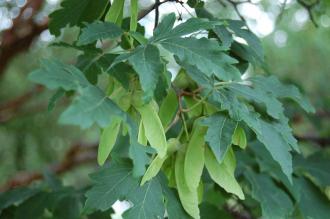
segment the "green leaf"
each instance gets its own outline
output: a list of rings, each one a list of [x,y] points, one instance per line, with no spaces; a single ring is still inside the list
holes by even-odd
[[[256,127],[253,127],[249,126],[256,132],[258,140],[263,143],[272,156],[274,160],[278,162],[281,167],[282,170],[288,178],[291,183],[292,179],[292,157],[290,153],[290,147],[289,145],[281,135],[277,132],[272,124],[264,121],[260,120],[261,129],[259,130],[254,129]]]
[[[290,144],[277,127],[278,122],[267,122],[261,119],[259,114],[255,113],[253,109],[249,109],[247,105],[238,100],[236,96],[232,93],[223,89],[219,90],[221,91],[214,92],[212,96],[210,97],[210,101],[216,105],[224,109],[228,110],[229,115],[235,120],[240,121],[244,121],[256,134],[259,141],[263,143],[274,159],[274,160],[280,164],[282,170],[291,182],[292,166],[292,158],[290,152],[291,149]]]
[[[69,219],[78,219],[82,216],[80,214],[81,208],[81,204],[78,196],[66,196],[59,201],[54,208],[53,212],[54,218]]]
[[[244,130],[241,126],[237,125],[234,134],[232,138],[232,144],[236,145],[242,148],[243,149],[245,149],[247,146],[247,140],[246,135]]]
[[[272,123],[272,124],[275,129],[282,137],[296,152],[300,153],[300,150],[297,142],[298,142],[296,138],[293,135],[293,133],[291,128],[289,125],[289,119],[285,117],[281,117],[279,121],[275,122]]]
[[[131,8],[130,25],[130,31],[136,32],[135,31],[137,30],[138,16],[138,0],[131,0]]]
[[[198,195],[197,188],[195,191],[191,191],[189,188],[184,176],[184,159],[185,161],[184,153],[180,152],[178,152],[176,156],[175,167],[175,173],[176,185],[182,205],[186,212],[190,215],[195,219],[199,219],[200,215],[198,205]]]
[[[112,76],[127,90],[129,90],[130,81],[135,72],[131,66],[127,63],[119,63],[109,70],[106,72],[111,76]],[[122,72],[124,72],[127,74],[122,74]],[[109,67],[109,66],[110,65],[106,66]]]
[[[238,123],[229,118],[225,115],[220,113],[216,113],[202,120],[202,124],[208,127],[207,132],[205,136],[205,140],[209,145],[215,156],[218,162],[221,163],[230,147],[232,142],[232,138],[236,128],[237,124]]]
[[[55,107],[58,101],[65,95],[65,91],[62,89],[58,89],[55,94],[51,97],[48,103],[48,108],[47,106],[48,112],[51,112]]]
[[[166,156],[162,158],[157,155],[153,160],[149,166],[143,177],[141,181],[141,186],[145,184],[145,182],[149,181],[151,179],[157,175],[166,159],[167,159],[167,156]]]
[[[129,211],[124,212],[123,217],[125,219],[153,219],[164,218],[165,210],[161,185],[158,180],[154,180],[149,182],[141,187],[137,187],[128,194],[128,199],[133,203],[133,207],[128,210]]]
[[[222,163],[220,165],[219,163],[210,149],[206,148],[205,151],[205,166],[209,173],[211,178],[221,187],[226,191],[233,194],[237,195],[240,199],[244,199],[245,198],[242,190],[240,186],[236,180],[234,174],[236,166],[236,162],[235,157],[233,151],[230,150],[226,155]]]
[[[244,173],[252,188],[252,197],[260,203],[262,211],[262,216],[266,219],[271,219],[288,218],[293,211],[293,204],[289,196],[282,190],[272,181],[270,177],[264,174],[257,174],[251,171],[252,170],[248,170],[244,172]]]
[[[222,43],[222,47],[227,50],[228,49],[229,49],[231,45],[234,40],[232,34],[227,30],[225,26],[221,25],[218,25],[213,28],[214,33],[218,36]]]
[[[108,126],[112,120],[117,118],[126,120],[126,113],[121,110],[113,101],[106,97],[102,90],[94,86],[89,86],[85,88],[80,90],[80,95],[76,97],[72,104],[64,111],[60,117],[60,123],[65,124],[79,125],[83,128],[87,128],[91,126],[95,123],[102,127]]]
[[[25,201],[26,200],[35,195],[41,190],[37,188],[27,188],[21,187],[23,188],[18,188],[7,191],[0,194],[0,216],[2,210],[11,206],[11,205],[18,204]]]
[[[121,121],[117,119],[113,119],[109,125],[103,130],[101,135],[98,150],[98,154],[97,158],[99,165],[103,165],[106,160],[108,157],[112,149],[115,144],[117,137],[118,134],[120,129]]]
[[[159,39],[165,34],[172,30],[173,27],[176,20],[176,16],[175,13],[171,13],[169,14],[163,18],[161,22],[159,23],[157,27],[154,31],[153,36],[154,39]]]
[[[112,54],[96,54],[92,52],[87,52],[85,51],[83,55],[78,56],[78,59],[76,65],[84,74],[88,81],[93,84],[97,84],[98,80],[98,75],[99,75],[105,71],[106,69],[113,61],[117,56],[118,55]],[[117,79],[116,75],[113,76]],[[113,72],[107,72],[110,74]]]
[[[297,189],[295,197],[297,199],[298,205],[299,210],[303,219],[311,219],[309,218],[317,219],[321,219],[328,218],[330,214],[330,205],[329,201],[323,193],[310,182],[302,177],[300,178],[295,178],[294,181],[295,188]],[[283,205],[283,203],[280,204]]]
[[[148,181],[155,177],[160,171],[163,164],[170,155],[176,151],[180,144],[180,142],[176,139],[172,138],[168,140],[167,145],[168,143],[168,148],[166,156],[162,158],[158,155],[156,156],[150,164],[141,181],[141,185],[143,185]]]
[[[151,146],[152,147],[157,151],[158,155],[162,158],[166,155],[167,147],[165,132],[159,117],[156,111],[153,106],[152,102],[149,103],[144,105],[140,107],[137,107],[138,112],[140,113],[144,128],[145,132],[145,134]]]
[[[288,98],[293,100],[297,103],[307,112],[312,112],[310,113],[316,112],[314,108],[310,103],[301,93],[298,88],[292,85],[285,85],[280,82],[275,76],[266,77],[260,76],[255,76],[250,78],[247,80],[252,81],[252,82],[255,87],[258,87],[263,90],[273,94],[275,97],[280,98]]]
[[[133,166],[133,176],[136,177],[142,176],[145,172],[146,168],[145,166],[149,163],[150,159],[147,155],[146,153],[148,148],[144,146],[137,143],[131,143],[129,150],[129,156],[132,160],[134,165]]]
[[[282,182],[291,193],[292,193],[294,185],[290,182],[287,176],[282,172],[281,167],[278,162],[275,161],[268,150],[267,149],[263,144],[257,141],[258,142],[252,142],[249,144],[249,148],[253,151],[256,156],[255,158],[259,166],[261,172],[264,172],[268,174],[278,181]]]
[[[153,180],[140,187],[138,179],[133,177],[132,174],[131,165],[123,163],[122,164],[114,163],[109,167],[103,168],[97,172],[91,175],[91,177],[94,183],[93,187],[86,193],[87,198],[85,208],[88,209],[98,209],[103,211],[109,209],[117,199],[130,201],[133,205],[133,207],[123,214],[124,218],[131,219],[145,219],[162,218],[165,212],[162,191],[162,189],[158,179]]]
[[[104,211],[108,209],[119,199],[123,199],[127,197],[130,192],[139,186],[138,180],[132,177],[132,169],[130,165],[126,164],[122,164],[112,163],[110,167],[105,167],[90,175],[93,182],[93,186],[86,194],[87,199],[85,205],[85,209],[99,210]]]
[[[180,66],[186,70],[186,72],[191,78],[194,81],[199,85],[204,88],[211,89],[213,88],[213,80],[209,78],[206,74],[203,73],[197,68],[193,65],[188,64],[183,62],[180,62],[177,58],[176,61]],[[178,75],[179,76],[182,71],[180,71]]]
[[[298,155],[294,156],[293,162],[294,166],[294,172],[297,173],[303,174],[307,177],[311,179],[317,185],[324,188],[328,186],[330,186],[330,174],[329,170],[330,164],[330,158],[329,154],[323,151],[319,151],[311,155],[306,158],[302,158],[304,157]]]
[[[203,105],[200,101],[193,97],[189,96],[185,96],[184,98],[184,102],[186,105],[187,109],[189,109],[189,111],[187,113],[190,118],[196,117],[196,118],[201,116],[203,111]]]
[[[81,34],[78,39],[77,44],[78,46],[85,45],[92,43],[98,40],[105,39],[110,39],[112,40],[120,38],[123,33],[123,29],[122,31],[116,24],[108,22],[104,22],[96,21],[96,22],[89,24],[84,28],[82,30]]]
[[[51,188],[45,187],[41,184],[39,188],[39,192],[25,200],[24,202],[20,203],[15,203],[19,205],[15,209],[14,215],[15,214],[14,218],[18,219],[33,218],[39,219],[40,218],[45,218],[46,213],[53,215],[54,218],[73,219],[78,219],[80,215],[81,207],[81,197],[79,193],[70,187],[63,187],[60,185],[56,188]]]
[[[77,25],[81,26],[83,22],[91,22],[96,20],[101,17],[108,3],[108,0],[100,0],[96,1],[84,0],[64,0],[61,4],[61,8],[55,11],[49,15],[50,20],[49,25],[49,29],[52,34],[59,36],[60,34],[60,30],[68,25],[73,26]]]
[[[122,55],[117,58],[110,68],[114,67],[118,63],[123,61],[127,59],[139,76],[141,85],[144,92],[145,100],[149,101],[153,97],[155,89],[159,80],[161,73],[164,72],[165,68],[164,64],[160,58],[160,54],[158,49],[156,46],[149,44],[137,47],[132,53]]]
[[[176,190],[172,189],[168,187],[168,183],[166,177],[162,174],[161,173],[159,177],[162,188],[162,189],[165,199],[166,210],[168,217],[168,219],[178,219],[176,218],[185,219],[189,219],[191,218],[184,210],[179,200],[178,194],[177,194]]]
[[[123,16],[123,12],[125,0],[114,0],[112,3],[112,4],[109,11],[107,13],[105,19],[105,21],[114,23],[120,26],[121,25]]]
[[[205,144],[204,137],[206,132],[206,128],[196,123],[198,121],[196,121],[188,144],[186,150],[184,165],[184,173],[185,181],[188,182],[187,185],[190,190],[193,191],[197,190],[198,186],[199,186],[204,166],[204,157],[202,156],[204,153]]]
[[[145,36],[139,32],[129,32],[129,35],[135,39],[138,43],[142,45],[146,45],[148,42],[147,38],[145,38]]]
[[[255,58],[254,64],[255,63],[263,64],[264,60],[264,55],[263,48],[261,42],[257,36],[249,30],[244,27],[246,26],[245,22],[236,20],[226,20],[229,24],[229,29],[230,29],[234,32],[236,36],[243,38],[247,43],[249,47],[249,53],[253,55]]]
[[[164,48],[172,53],[179,58],[180,61],[191,65],[195,65],[199,70],[208,76],[214,75],[223,80],[236,80],[240,79],[240,72],[231,64],[235,64],[237,61],[224,53],[219,45],[217,41],[204,38],[199,39],[192,37],[188,37],[184,38],[172,38],[161,41],[160,43]]]
[[[58,61],[54,60],[43,60],[41,63],[41,68],[32,72],[29,76],[29,80],[30,80],[36,83],[41,84],[45,86],[50,89],[57,89],[61,88],[67,91],[72,90],[77,90],[78,88],[85,87],[89,85],[89,83],[86,79],[81,71],[75,67],[71,65],[64,64]]]
[[[226,87],[236,94],[244,97],[247,99],[258,103],[265,104],[267,112],[269,115],[276,119],[280,119],[283,115],[284,110],[281,102],[278,101],[274,96],[270,94],[265,90],[259,89],[258,87],[254,87],[252,88],[247,85],[241,84],[230,84],[226,86]]]
[[[49,198],[49,194],[45,192],[39,192],[39,193],[29,198],[28,200],[21,204],[15,212],[15,219],[35,218],[40,218],[43,216],[45,209],[49,207],[50,205],[48,198]]]
[[[208,204],[210,203],[204,202],[206,203],[202,203],[200,208],[201,212],[201,219],[234,219],[230,214],[223,209],[220,210],[219,208],[214,205]]]
[[[207,30],[212,29],[215,25],[219,24],[218,25],[222,23],[221,21],[210,21],[206,19],[196,18],[191,18],[189,19],[185,22],[180,24],[174,28],[173,27],[175,20],[175,15],[176,14],[172,13],[165,17],[154,32],[154,36],[150,39],[151,42],[155,42],[164,40],[165,39],[176,38],[190,34],[202,30]]]

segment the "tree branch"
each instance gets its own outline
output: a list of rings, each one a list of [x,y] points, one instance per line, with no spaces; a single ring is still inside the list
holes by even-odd
[[[0,103],[0,124],[9,120],[19,111],[20,111],[23,106],[28,102],[37,94],[43,91],[45,87],[38,85],[33,88],[33,89],[18,97],[9,101],[4,103]]]
[[[36,37],[40,35],[40,33],[48,28],[48,21],[47,19],[40,23],[34,22],[34,16],[39,12],[42,7],[44,0],[28,0],[26,4],[22,7],[18,16],[13,21],[13,26],[9,29],[3,32],[1,40],[0,55],[0,76],[2,76],[7,66],[13,57],[22,52],[26,51],[30,46]],[[27,18],[26,15],[28,10],[31,11],[31,15]]]
[[[298,3],[307,10],[309,15],[310,19],[316,28],[317,26],[318,28],[318,25],[315,19],[312,11],[314,7],[320,3],[320,0],[315,0],[315,2],[309,4],[307,3],[303,0],[297,0]]]
[[[330,144],[330,139],[329,137],[325,137],[311,136],[305,135],[307,136],[295,136],[295,137],[298,141],[311,142],[316,144],[320,146],[321,147],[328,147]]]
[[[98,144],[75,144],[68,150],[62,162],[48,166],[47,169],[56,174],[61,174],[71,170],[76,167],[83,164],[95,162],[97,153],[96,151]],[[4,185],[0,187],[0,192],[6,191],[15,188],[15,187],[26,186],[30,184],[35,181],[43,179],[44,175],[40,172],[21,172],[16,175],[12,178],[7,181]]]

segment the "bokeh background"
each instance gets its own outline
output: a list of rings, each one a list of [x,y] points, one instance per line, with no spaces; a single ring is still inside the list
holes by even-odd
[[[77,51],[67,48],[60,48],[50,45],[56,41],[47,29],[47,14],[59,6],[59,0],[0,0],[0,188],[4,188],[30,177],[40,177],[40,173],[49,168],[59,172],[65,184],[79,187],[88,183],[88,174],[96,167],[95,152],[100,131],[95,127],[85,130],[70,126],[64,126],[57,123],[58,116],[71,98],[65,98],[57,103],[56,107],[50,112],[48,102],[55,92],[49,91],[35,85],[28,81],[27,76],[29,72],[38,67],[41,58],[55,57],[67,63],[75,63],[78,55]],[[287,113],[291,119],[295,135],[300,139],[304,154],[330,146],[330,14],[326,3],[313,9],[314,18],[318,27],[311,21],[308,11],[294,0],[266,1],[253,1],[238,5],[237,9],[247,21],[251,30],[261,37],[264,47],[269,71],[276,75],[284,82],[296,84],[311,101],[317,110],[315,115],[307,115],[300,111],[293,105],[288,107]],[[240,19],[231,4],[224,4],[220,1],[208,0],[205,5],[214,13],[224,18]],[[162,15],[173,11],[184,19],[194,16],[194,12],[187,6],[183,7],[174,3],[166,3],[161,6],[160,11]],[[77,32],[76,28],[67,28],[57,41],[71,42],[76,38]],[[153,24],[153,12],[140,22],[146,27],[146,33],[151,35]],[[140,8],[147,7],[152,1],[140,1]]]

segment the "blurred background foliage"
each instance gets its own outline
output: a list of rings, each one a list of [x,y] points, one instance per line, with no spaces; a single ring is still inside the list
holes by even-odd
[[[313,8],[313,15],[318,27],[317,29],[309,17],[308,10],[293,0],[282,1],[253,1],[238,5],[238,9],[247,21],[249,26],[262,40],[264,47],[269,71],[278,76],[281,80],[298,85],[317,109],[317,113],[313,115],[305,115],[293,106],[288,108],[288,113],[293,121],[294,133],[301,138],[306,153],[317,150],[322,146],[329,146],[330,130],[330,63],[329,59],[330,49],[330,18],[329,7],[330,1],[323,1]],[[15,54],[6,65],[0,76],[0,184],[4,184],[9,179],[22,171],[42,171],[50,164],[60,162],[73,144],[81,143],[88,144],[96,144],[99,134],[99,130],[95,128],[83,131],[71,126],[62,126],[57,123],[58,116],[67,100],[61,100],[53,111],[48,111],[48,101],[54,93],[35,86],[27,80],[27,74],[38,66],[40,59],[48,57],[55,57],[68,63],[74,63],[79,55],[72,49],[49,46],[54,40],[46,28],[35,36],[26,50]],[[3,64],[6,32],[14,28],[23,35],[30,33],[27,24],[17,25],[14,20],[20,15],[20,10],[34,0],[0,0],[0,65]],[[47,20],[46,15],[59,5],[59,1],[54,0],[41,1],[42,6],[36,13],[27,11],[23,16],[26,20],[32,20],[37,26]],[[90,165],[80,167],[64,175],[64,184],[83,185],[87,182],[87,173],[96,166],[96,161],[92,161]],[[206,7],[213,13],[225,18],[239,18],[231,4],[226,4],[222,1],[210,1],[206,1]],[[188,6],[184,8],[174,3],[163,4],[159,11],[163,14],[173,11],[185,18],[189,17],[192,11]],[[76,28],[71,28],[64,31],[60,38],[61,41],[70,42],[74,39],[77,33]],[[154,15],[141,21],[146,27],[148,32]],[[140,1],[141,8],[149,6],[151,1]]]

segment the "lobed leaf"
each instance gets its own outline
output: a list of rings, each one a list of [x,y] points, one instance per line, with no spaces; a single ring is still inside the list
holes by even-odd
[[[84,0],[64,0],[61,4],[61,8],[53,12],[49,16],[50,20],[49,24],[49,28],[50,32],[56,36],[60,36],[60,30],[68,25],[71,26],[79,25],[80,26],[85,22],[91,22],[101,17],[108,3],[108,0],[100,0],[96,1]]]
[[[112,40],[120,38],[123,33],[123,30],[115,24],[114,23],[97,21],[90,24],[89,24],[84,28],[82,30],[81,34],[78,39],[77,44],[79,46],[86,45],[94,42],[98,40],[106,39],[110,39]]]
[[[293,204],[289,196],[285,192],[275,185],[271,178],[264,174],[257,174],[249,170],[244,173],[252,188],[252,197],[258,201],[261,205],[262,213],[263,218],[267,219],[271,219],[286,218],[292,214],[293,210]]]
[[[126,120],[126,113],[121,110],[112,100],[105,96],[102,90],[94,86],[88,86],[80,91],[80,95],[76,97],[72,104],[64,111],[60,117],[60,123],[65,124],[69,124],[78,125],[83,128],[87,128],[91,126],[95,123],[102,127],[106,127],[113,119],[117,118]]]
[[[181,62],[196,66],[198,69],[209,77],[213,74],[222,80],[236,80],[240,79],[240,74],[238,70],[231,65],[236,63],[237,61],[224,53],[219,45],[216,41],[204,38],[199,39],[192,37],[187,37],[185,38],[173,38],[165,39],[159,43],[167,50],[174,54]]]
[[[229,118],[225,115],[220,113],[216,113],[202,120],[202,124],[208,127],[207,132],[205,136],[205,140],[209,145],[215,156],[218,162],[221,163],[223,160],[227,152],[230,148],[235,130],[237,126],[237,122],[236,122]]]
[[[57,89],[61,88],[67,91],[73,90],[77,90],[79,88],[85,87],[89,85],[89,83],[86,79],[84,75],[80,70],[75,67],[71,65],[64,64],[58,61],[54,60],[42,60],[40,69],[36,70],[29,74],[28,79],[36,83],[41,84],[45,86],[50,89]]]

